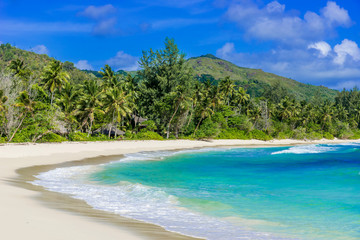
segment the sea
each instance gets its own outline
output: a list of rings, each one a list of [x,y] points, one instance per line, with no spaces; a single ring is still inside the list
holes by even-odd
[[[126,155],[116,161],[104,164],[58,168],[38,174],[32,184],[42,186],[47,190],[62,193],[84,201],[95,209],[113,213],[126,217],[162,226],[166,230],[180,233],[186,235],[205,238],[210,240],[245,239],[294,239],[345,240],[360,239],[360,143],[348,143],[346,144],[330,144],[302,145],[285,147],[247,148],[206,148],[193,150],[144,152]]]

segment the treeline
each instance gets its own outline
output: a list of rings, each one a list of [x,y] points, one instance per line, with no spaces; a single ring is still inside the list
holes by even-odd
[[[263,140],[291,138],[299,139],[342,138],[360,138],[359,124],[360,120],[360,93],[358,89],[340,92],[334,101],[322,102],[319,98],[308,101],[297,101],[279,84],[275,84],[267,89],[261,97],[250,97],[246,90],[234,84],[233,80],[227,77],[215,82],[210,79],[200,81],[193,77],[192,70],[185,65],[185,58],[172,39],[166,39],[164,49],[144,51],[139,63],[141,68],[135,76],[116,74],[107,64],[99,73],[102,78],[87,78],[82,81],[74,80],[61,62],[53,60],[39,74],[35,74],[20,58],[13,59],[0,74],[0,142],[40,142],[85,141],[119,139],[172,139],[176,138],[197,139],[215,138],[228,139],[259,139]]]

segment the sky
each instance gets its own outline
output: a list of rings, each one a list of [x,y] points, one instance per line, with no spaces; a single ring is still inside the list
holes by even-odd
[[[276,0],[134,0],[130,1],[122,0],[114,1],[98,0],[94,1],[74,0],[50,1],[0,0],[0,43],[9,43],[19,48],[51,56],[62,61],[72,61],[80,69],[100,70],[106,63],[117,70],[139,70],[138,62],[143,50],[163,48],[165,37],[173,38],[181,51],[189,58],[210,53],[218,57],[232,62],[239,66],[259,69],[310,84],[321,85],[336,89],[351,88],[360,84],[360,0]]]

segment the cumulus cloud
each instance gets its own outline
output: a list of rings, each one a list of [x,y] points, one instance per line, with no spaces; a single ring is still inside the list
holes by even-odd
[[[342,43],[333,48],[325,42],[320,42],[314,43],[312,47],[308,49],[307,47],[301,48],[292,48],[288,49],[278,48],[269,51],[257,53],[237,52],[235,44],[230,42],[226,43],[216,51],[216,56],[232,62],[242,67],[259,68],[265,71],[277,74],[281,76],[288,77],[306,83],[318,85],[323,85],[341,90],[343,87],[350,88],[354,87],[354,81],[360,79],[360,71],[358,62],[360,58],[355,47],[354,42],[345,39]],[[341,52],[346,52],[346,64],[338,65],[335,61],[341,48]],[[314,55],[312,50],[315,49],[319,54]],[[322,56],[326,54],[326,57]]]
[[[138,65],[138,57],[135,57],[124,52],[125,51],[120,51],[118,52],[117,52],[116,56],[106,61],[106,63],[117,70],[121,70],[132,71],[138,70],[139,66]]]
[[[116,9],[113,5],[109,4],[102,6],[89,6],[83,11],[78,13],[79,16],[83,16],[93,20],[95,22],[93,27],[92,32],[95,35],[109,35],[114,34],[118,32],[117,28],[116,30],[117,18],[113,15],[116,13]]]
[[[314,49],[318,50],[320,58],[321,57],[325,57],[329,55],[329,54],[332,50],[331,46],[326,42],[325,41],[321,41],[309,45],[308,48],[309,49]]]
[[[93,70],[93,68],[91,64],[88,64],[90,63],[86,60],[79,60],[76,64],[75,62],[75,67],[79,68],[77,69],[86,70]]]
[[[288,44],[303,44],[310,40],[310,41],[319,40],[329,35],[334,32],[336,27],[341,26],[348,26],[352,23],[347,11],[336,4],[335,2],[329,1],[325,7],[321,9],[319,14],[309,11],[302,17],[296,16],[290,11],[285,11],[285,5],[281,4],[277,1],[272,1],[262,8],[251,2],[246,4],[242,3],[237,3],[230,5],[226,13],[226,17],[229,21],[237,23],[239,27],[245,30],[245,34],[249,37],[264,40],[276,41]]]
[[[112,5],[111,4],[107,4],[107,5],[97,7],[92,5],[87,7],[85,10],[79,13],[80,16],[83,16],[94,19],[102,19],[107,17],[110,15],[111,15],[116,12],[116,8]]]
[[[34,47],[29,49],[29,51],[39,54],[47,54],[48,56],[49,52],[49,51],[45,45],[38,45]]]
[[[117,22],[116,18],[111,18],[109,19],[103,20],[98,22],[93,28],[93,34],[98,35],[103,35],[112,34],[116,33],[116,31],[115,27]]]
[[[327,6],[322,9],[321,12],[324,17],[324,18],[328,20],[328,23],[343,26],[347,26],[351,24],[351,20],[348,14],[348,11],[343,8],[339,7],[336,3],[337,2],[329,1],[328,0]]]
[[[360,50],[356,42],[346,39],[344,39],[341,44],[337,44],[334,48],[334,50],[337,55],[334,59],[334,61],[336,64],[343,65],[345,62],[347,57],[349,57],[353,60],[356,61],[360,61]]]

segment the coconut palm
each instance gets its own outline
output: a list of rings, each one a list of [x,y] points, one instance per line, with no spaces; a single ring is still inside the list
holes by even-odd
[[[229,76],[228,76],[221,80],[219,84],[221,94],[224,99],[226,104],[229,105],[231,97],[232,97],[234,91],[235,85],[232,80],[231,80]]]
[[[63,71],[63,66],[61,62],[59,61],[54,60],[46,67],[44,72],[42,78],[44,85],[44,86],[51,94],[51,106],[53,102],[55,89],[61,90],[64,84],[68,82],[69,76],[67,72]]]
[[[103,92],[102,92],[100,87],[96,82],[95,80],[88,80],[90,81],[85,81],[83,87],[82,85],[82,89],[84,93],[85,94],[80,97],[80,100],[77,107],[77,114],[80,118],[82,122],[81,127],[82,129],[86,124],[88,127],[88,136],[90,135],[91,131],[95,118],[95,114],[102,114],[105,112],[99,108],[102,107],[102,96]]]
[[[120,88],[113,88],[106,92],[105,100],[104,98],[104,103],[106,107],[105,112],[110,114],[112,115],[111,120],[116,125],[121,122],[122,119],[132,113],[131,105],[132,105],[130,101],[131,95],[127,93]],[[110,125],[109,136],[110,137],[111,130],[111,126]],[[116,136],[116,130],[115,132],[115,138]]]
[[[70,128],[74,122],[76,122],[75,116],[76,112],[76,101],[78,100],[79,94],[75,86],[67,82],[64,86],[63,90],[60,94],[58,101],[57,99],[57,104],[62,110],[65,116],[65,120]]]
[[[118,83],[115,73],[110,66],[106,64],[104,68],[101,68],[101,70],[103,70],[98,72],[102,75],[102,79],[104,80],[104,86],[107,87],[115,87]]]

